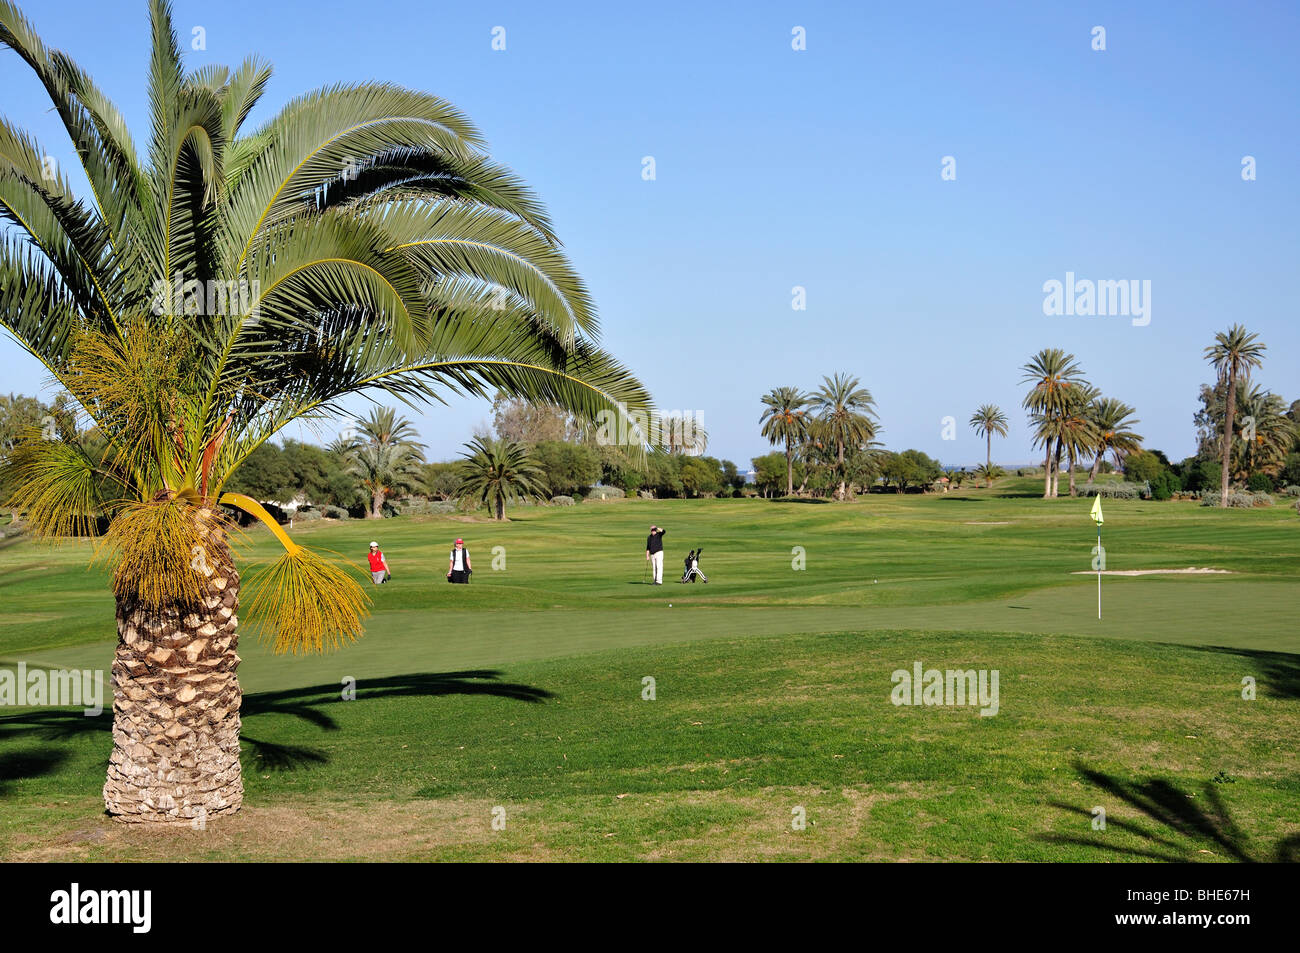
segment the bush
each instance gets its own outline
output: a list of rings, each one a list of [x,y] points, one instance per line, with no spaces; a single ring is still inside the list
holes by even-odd
[[[1139,484],[1155,481],[1166,469],[1155,454],[1149,451],[1136,451],[1128,455],[1124,462],[1124,471],[1126,479]]]
[[[458,507],[456,500],[435,500],[431,501],[421,500],[409,500],[403,502],[402,513],[406,515],[438,515],[456,512]]]
[[[326,518],[331,519],[341,520],[350,518],[347,510],[338,506],[329,505],[324,507],[321,511],[322,515]]]
[[[1235,490],[1230,490],[1228,497],[1228,506],[1236,508],[1252,508],[1258,506],[1274,505],[1270,493]],[[1215,507],[1220,506],[1221,498],[1220,490],[1201,490],[1201,504]]]
[[[1287,455],[1282,466],[1279,476],[1279,481],[1284,485],[1289,485],[1300,484],[1300,452],[1294,452]]]
[[[323,518],[322,512],[314,508],[309,508],[299,507],[292,515],[291,519],[295,522],[310,522],[319,520]]]
[[[1290,485],[1285,487],[1282,491],[1283,494],[1289,497],[1300,497],[1300,485]]]
[[[616,499],[624,499],[627,495],[627,491],[615,487],[602,485],[600,486],[592,486],[583,499],[590,501],[602,501]]]
[[[1217,461],[1192,457],[1183,461],[1179,468],[1183,489],[1194,492],[1219,488],[1221,476],[1221,466]]]
[[[1247,481],[1247,489],[1254,492],[1271,492],[1273,488],[1273,481],[1267,474],[1260,472],[1255,472],[1250,475]]]
[[[1097,484],[1086,484],[1078,489],[1080,497],[1101,496],[1105,498],[1126,499],[1139,499],[1142,495],[1145,488],[1144,485],[1131,482],[1108,482]]]
[[[558,495],[551,498],[551,504],[559,506],[573,506],[576,502],[573,497],[565,495]]]

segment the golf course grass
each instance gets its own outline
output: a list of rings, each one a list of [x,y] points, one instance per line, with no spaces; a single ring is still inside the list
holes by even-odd
[[[885,860],[1268,861],[1300,858],[1300,517],[1288,506],[1223,511],[1187,502],[1105,501],[1107,570],[1215,568],[1227,574],[1105,576],[1100,621],[1092,550],[1096,540],[1087,500],[1041,500],[1038,481],[1009,479],[992,488],[933,495],[869,495],[852,504],[752,500],[628,501],[511,509],[509,523],[455,516],[298,524],[296,539],[361,566],[369,539],[380,540],[395,577],[377,589],[365,638],[325,657],[275,656],[243,625],[245,809],[196,829],[137,830],[107,819],[100,796],[111,739],[111,700],[98,718],[70,708],[0,708],[0,858],[44,860],[191,859]],[[115,642],[112,595],[85,542],[51,548],[20,538],[0,539],[0,664],[108,671]],[[998,712],[986,717],[977,705],[895,705],[893,673],[922,668],[998,671]],[[645,585],[644,539],[650,522],[667,526],[664,587]],[[445,584],[447,550],[462,535],[476,566],[472,586]],[[242,550],[247,584],[277,549],[268,532],[252,529]],[[707,585],[678,586],[684,552],[702,545]],[[1242,698],[1244,678],[1254,679],[1256,698]]]

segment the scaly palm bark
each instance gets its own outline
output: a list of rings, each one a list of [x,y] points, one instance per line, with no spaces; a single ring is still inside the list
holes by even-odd
[[[203,578],[196,600],[176,600],[161,609],[145,605],[134,595],[117,596],[118,643],[112,667],[114,694],[113,748],[103,792],[108,813],[127,822],[191,821],[235,812],[242,806],[243,792],[239,747],[241,691],[237,676],[239,576],[222,530],[212,527],[204,541],[203,556],[194,568]]]

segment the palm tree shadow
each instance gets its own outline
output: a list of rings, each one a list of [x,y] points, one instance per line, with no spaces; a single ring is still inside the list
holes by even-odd
[[[1169,862],[1185,862],[1196,859],[1197,851],[1224,854],[1243,863],[1266,862],[1290,863],[1300,861],[1300,835],[1292,835],[1278,842],[1271,857],[1258,856],[1247,836],[1234,821],[1213,782],[1206,782],[1197,797],[1164,778],[1154,777],[1141,781],[1124,779],[1088,768],[1076,762],[1072,766],[1082,779],[1140,812],[1165,830],[1157,832],[1127,821],[1107,818],[1106,824],[1134,835],[1144,842],[1143,846],[1127,847],[1106,843],[1099,832],[1090,837],[1054,833],[1038,835],[1038,839],[1052,843],[1087,847],[1130,856]],[[1049,805],[1090,820],[1094,817],[1091,809],[1052,800]]]
[[[498,681],[501,671],[484,669],[444,673],[419,673],[356,681],[354,701],[347,700],[343,683],[252,694],[244,696],[241,713],[244,718],[273,714],[289,715],[305,721],[326,732],[338,731],[340,726],[325,707],[396,697],[434,697],[448,695],[487,695],[535,703],[554,696],[549,691],[524,684]],[[292,771],[329,763],[328,753],[315,748],[284,744],[258,739],[243,732],[240,740],[249,746],[249,761],[259,771]]]
[[[1272,696],[1290,699],[1300,699],[1300,655],[1282,652],[1250,650],[1217,646],[1187,647],[1194,651],[1239,656],[1249,660],[1250,667],[1243,669],[1241,675],[1255,675],[1260,690]]]
[[[260,740],[241,733],[240,743],[248,746],[247,756],[253,767],[260,772],[276,772],[289,771],[329,763],[328,755],[320,750],[303,746],[286,745]],[[244,752],[240,753],[243,761]]]
[[[498,681],[502,673],[497,670],[480,669],[443,673],[417,673],[358,680],[355,684],[355,701],[368,701],[383,698],[419,696],[432,697],[451,695],[487,695],[532,703],[539,703],[555,696],[547,690],[517,683]],[[323,706],[354,703],[344,699],[344,683],[333,684],[245,695],[241,713],[246,717],[268,714],[289,714],[307,721],[326,731],[338,730],[338,725],[328,712],[321,710]]]
[[[109,710],[94,716],[87,716],[80,710],[37,708],[28,710],[0,717],[0,740],[30,736],[43,741],[65,741],[81,735],[111,730],[113,716]]]
[[[59,750],[39,749],[27,749],[0,754],[0,795],[5,794],[12,783],[20,780],[38,777],[50,774],[57,770],[68,757],[67,752]]]
[[[420,673],[357,681],[354,701],[344,701],[342,683],[244,695],[241,707],[241,718],[281,713],[303,720],[324,732],[338,731],[340,727],[328,707],[394,697],[434,697],[452,695],[486,695],[536,704],[556,696],[544,689],[519,683],[500,681],[501,671],[482,669],[442,673]],[[29,738],[49,743],[65,742],[84,734],[109,732],[112,725],[112,711],[101,712],[98,716],[86,716],[80,710],[36,708],[0,717],[0,742]],[[319,749],[264,740],[241,732],[241,742],[247,745],[250,764],[260,771],[290,771],[328,763],[330,757]],[[0,794],[11,781],[53,772],[68,756],[68,751],[46,747],[37,751],[21,750],[0,755]]]

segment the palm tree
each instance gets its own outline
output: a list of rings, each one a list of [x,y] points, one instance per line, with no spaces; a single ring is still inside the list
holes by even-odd
[[[867,445],[874,439],[877,433],[877,424],[874,418],[874,400],[868,389],[859,386],[859,378],[837,373],[832,377],[824,378],[823,385],[811,398],[822,425],[822,436],[828,446],[834,446],[836,453],[835,459],[839,482],[837,498],[844,501],[846,494],[845,455],[846,447]]]
[[[114,663],[114,744],[103,794],[108,813],[124,820],[162,822],[232,813],[242,805],[237,629],[240,581],[223,504],[245,510],[271,528],[286,552],[256,576],[249,611],[277,652],[320,652],[359,637],[368,601],[354,573],[294,543],[257,501],[222,489],[252,452],[296,419],[338,414],[347,395],[381,391],[407,401],[496,391],[553,402],[582,417],[649,412],[652,402],[633,376],[594,344],[599,324],[584,284],[561,252],[545,211],[521,180],[482,152],[483,139],[462,112],[438,97],[381,83],[332,86],[297,98],[255,131],[243,127],[272,74],[264,61],[186,71],[166,0],[151,0],[148,149],[138,153],[122,114],[72,58],[45,45],[11,0],[0,0],[0,42],[33,72],[72,142],[92,195],[83,203],[62,174],[51,175],[36,137],[0,118],[0,214],[11,228],[0,239],[0,323],[77,402],[106,449],[95,459],[74,439],[24,440],[5,462],[15,504],[41,538],[93,533],[100,517],[110,521],[99,551],[111,568],[119,637]]]
[[[1296,426],[1287,415],[1289,409],[1281,396],[1262,389],[1247,378],[1242,383],[1246,387],[1239,400],[1240,417],[1251,422],[1249,430],[1243,430],[1239,451],[1234,454],[1233,475],[1244,482],[1252,472],[1261,472],[1275,476],[1296,437]]]
[[[773,446],[784,441],[787,466],[787,496],[793,495],[793,447],[806,439],[809,433],[810,415],[807,409],[810,403],[809,396],[795,387],[777,387],[761,398],[766,408],[760,418],[762,436],[766,437]]]
[[[986,488],[990,488],[994,480],[999,478],[1004,475],[1003,468],[987,463],[977,468],[975,472],[977,477],[985,479]]]
[[[991,438],[994,433],[1005,438],[1008,433],[1008,417],[995,405],[986,404],[980,406],[970,419],[969,424],[978,434],[986,436],[986,466],[991,467]]]
[[[463,496],[476,497],[490,507],[496,520],[505,520],[505,503],[518,498],[543,497],[545,490],[541,483],[543,471],[533,463],[526,445],[511,441],[476,437],[466,447],[469,451],[461,468],[462,479],[459,492]]]
[[[813,415],[808,421],[807,430],[799,444],[798,455],[803,465],[803,477],[797,493],[803,495],[807,489],[810,478],[816,477],[819,482],[822,471],[834,465],[834,454],[829,442],[824,421]]]
[[[1103,398],[1093,402],[1089,411],[1097,435],[1091,449],[1094,455],[1094,461],[1089,474],[1088,483],[1094,482],[1106,453],[1111,453],[1116,467],[1122,467],[1126,456],[1141,449],[1143,437],[1131,428],[1141,422],[1132,416],[1135,412],[1134,408],[1114,398]]]
[[[383,503],[392,492],[408,491],[419,484],[422,474],[420,467],[425,462],[421,446],[415,442],[416,431],[409,420],[397,417],[394,408],[381,407],[373,410],[368,418],[359,422],[358,437],[347,453],[350,471],[359,478],[362,485],[370,494],[371,506],[368,518],[381,519]]]
[[[1068,464],[1069,497],[1076,497],[1075,466],[1077,460],[1090,451],[1097,441],[1099,435],[1092,416],[1092,407],[1100,397],[1100,390],[1085,382],[1068,389],[1064,410],[1061,417],[1061,434],[1058,446],[1065,448]],[[1054,484],[1054,496],[1057,491]]]
[[[1073,355],[1056,348],[1048,348],[1042,350],[1023,366],[1024,376],[1021,383],[1030,382],[1033,386],[1021,405],[1029,411],[1036,428],[1036,444],[1041,443],[1046,447],[1044,499],[1056,496],[1057,474],[1063,449],[1064,428],[1059,418],[1064,416],[1071,387],[1082,383],[1082,372]]]
[[[1267,346],[1257,340],[1257,334],[1247,332],[1243,325],[1234,324],[1228,331],[1216,333],[1214,344],[1205,348],[1205,356],[1215,369],[1221,382],[1226,382],[1227,389],[1222,447],[1221,490],[1221,506],[1226,507],[1229,489],[1231,447],[1236,408],[1236,389],[1239,378],[1262,365],[1262,354]]]

